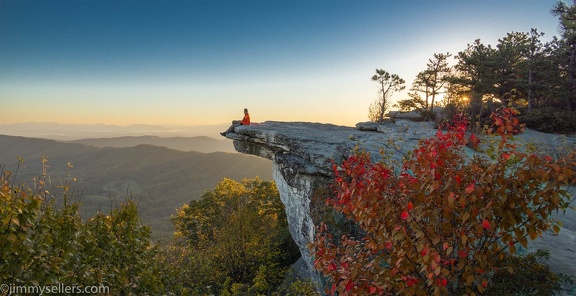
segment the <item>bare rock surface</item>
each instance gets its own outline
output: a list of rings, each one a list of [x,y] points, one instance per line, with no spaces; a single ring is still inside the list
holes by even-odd
[[[541,237],[529,242],[528,248],[527,252],[533,252],[539,249],[550,251],[550,259],[544,262],[549,265],[551,271],[568,276],[572,276],[572,280],[576,280],[576,211],[569,209],[565,211],[560,211],[553,214],[553,218],[563,223],[559,233],[554,233],[551,231],[545,232]],[[571,287],[567,287],[569,291],[562,291],[559,295],[576,295],[576,288],[573,284]],[[572,198],[576,198],[576,188],[572,187],[568,189],[571,192]]]

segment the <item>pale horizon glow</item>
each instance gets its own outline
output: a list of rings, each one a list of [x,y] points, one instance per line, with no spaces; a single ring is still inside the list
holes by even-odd
[[[368,107],[377,96],[377,85],[370,80],[376,69],[383,69],[404,78],[408,89],[417,73],[425,69],[427,61],[435,53],[449,52],[455,55],[476,39],[494,46],[498,39],[513,31],[527,32],[534,27],[545,33],[544,41],[558,35],[557,19],[549,13],[556,0],[474,1],[470,0],[342,1],[318,0],[312,1],[24,1],[0,1],[0,134],[4,124],[32,122],[55,122],[69,124],[104,124],[125,126],[135,124],[171,125],[218,125],[242,118],[242,109],[248,108],[253,121],[305,121],[350,125],[367,120]],[[394,100],[406,98],[406,92],[395,95]]]

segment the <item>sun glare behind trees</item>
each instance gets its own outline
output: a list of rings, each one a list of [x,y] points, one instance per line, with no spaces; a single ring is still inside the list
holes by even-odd
[[[439,94],[443,97],[442,105],[453,112],[443,118],[449,118],[457,112],[465,112],[473,121],[485,124],[493,111],[502,106],[511,106],[521,111],[521,118],[528,127],[547,132],[574,133],[576,128],[576,27],[573,20],[576,19],[576,7],[559,1],[552,9],[552,14],[559,18],[560,38],[555,37],[549,42],[542,42],[544,34],[534,28],[527,32],[511,32],[500,38],[495,46],[484,44],[479,38],[456,54],[454,64],[448,61],[452,54],[433,54],[425,70],[418,73],[413,82],[407,99],[400,99],[396,105],[402,111],[412,110],[421,114],[424,120],[435,119],[434,107]],[[378,102],[370,106],[369,119],[380,123],[383,110],[388,107],[390,91],[399,90],[391,87],[394,81],[386,71],[377,69],[377,74],[371,79],[380,83],[379,90],[382,94]]]

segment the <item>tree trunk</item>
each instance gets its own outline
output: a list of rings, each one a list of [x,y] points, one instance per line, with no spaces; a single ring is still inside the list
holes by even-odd
[[[528,101],[528,110],[532,110],[533,104],[532,81],[532,67],[530,64],[529,68],[528,77],[528,93],[527,97]]]
[[[384,83],[383,79],[381,82],[382,92],[382,102],[380,114],[379,123],[383,123],[383,119],[385,115],[386,107],[386,96],[384,84]]]
[[[575,66],[576,68],[575,62],[576,48],[576,44],[572,43],[571,45],[570,43],[570,52],[569,73],[569,90],[570,96],[566,101],[566,106],[569,110],[574,111],[573,101],[576,95],[575,82]]]

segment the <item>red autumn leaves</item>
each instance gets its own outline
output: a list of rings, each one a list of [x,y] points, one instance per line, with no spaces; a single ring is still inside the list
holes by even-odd
[[[404,220],[408,219],[409,218],[409,214],[408,212],[412,210],[413,206],[413,204],[414,203],[410,202],[407,204],[406,211],[401,212],[401,219]]]
[[[482,227],[486,229],[490,229],[491,227],[489,221],[486,219],[485,218],[482,222]]]
[[[469,184],[466,188],[465,191],[467,194],[471,194],[474,190],[475,187],[474,183]]]
[[[532,238],[553,225],[551,221],[536,220],[561,206],[560,184],[564,184],[575,175],[570,166],[555,164],[552,158],[525,155],[514,150],[515,146],[506,143],[506,135],[501,139],[499,158],[489,159],[478,157],[469,158],[463,151],[467,146],[476,149],[481,141],[475,136],[466,137],[466,120],[462,117],[448,132],[439,131],[434,138],[424,140],[403,164],[398,175],[383,163],[373,163],[367,153],[358,152],[339,165],[334,164],[336,197],[327,199],[328,204],[351,220],[361,231],[336,238],[332,237],[324,223],[318,231],[312,247],[315,257],[314,266],[333,282],[327,293],[343,295],[366,294],[380,294],[443,295],[452,292],[480,293],[489,286],[489,274],[494,270],[495,262],[514,252],[516,243],[526,246],[527,238]],[[504,126],[500,131],[510,131],[507,125],[517,121],[501,117],[498,123]],[[513,161],[524,161],[524,168]],[[514,116],[514,112],[505,111],[501,113]]]
[[[401,219],[405,220],[409,218],[409,215],[407,211],[403,211],[401,214]]]

